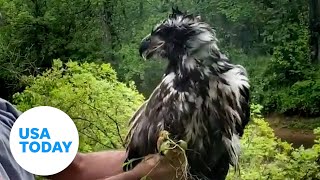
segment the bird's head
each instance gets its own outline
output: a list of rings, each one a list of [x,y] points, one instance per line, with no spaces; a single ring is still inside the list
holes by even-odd
[[[153,58],[158,58],[167,59],[170,61],[176,61],[177,59],[181,59],[184,55],[191,56],[218,56],[219,58],[220,53],[217,45],[217,41],[216,37],[215,32],[209,25],[201,20],[200,16],[195,16],[191,14],[183,13],[177,9],[173,8],[173,12],[169,16],[169,18],[165,20],[161,23],[157,25],[153,28],[151,33],[144,38],[141,43],[139,51],[141,56],[146,59]]]

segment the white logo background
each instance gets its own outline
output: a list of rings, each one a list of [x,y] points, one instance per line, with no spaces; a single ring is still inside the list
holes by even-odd
[[[73,121],[67,114],[60,110],[52,107],[46,106],[41,106],[39,107],[33,108],[21,114],[14,124],[11,131],[10,136],[10,147],[14,158],[21,167],[33,174],[38,175],[46,176],[55,174],[60,172],[70,165],[74,159],[77,153],[79,144],[79,138],[77,129]],[[40,143],[44,141],[50,142],[53,148],[54,143],[58,141],[59,142],[65,141],[66,142],[73,141],[70,147],[68,153],[64,152],[62,153],[58,151],[53,153],[52,152],[44,153],[40,151],[37,153],[33,153],[29,151],[29,146],[26,146],[26,153],[22,153],[22,145],[18,143],[21,141],[27,141],[29,142],[36,141]],[[21,139],[19,135],[19,128],[24,128],[23,134],[26,134],[25,128],[38,128],[40,135],[43,128],[47,128],[51,139],[43,138],[45,139],[37,139],[35,140],[30,138],[26,139]],[[62,149],[65,149],[62,143]]]

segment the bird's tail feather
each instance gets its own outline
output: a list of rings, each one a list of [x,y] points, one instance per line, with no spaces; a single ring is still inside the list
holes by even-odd
[[[226,149],[228,152],[230,159],[230,164],[235,167],[236,171],[238,168],[238,161],[240,153],[240,143],[239,136],[235,134],[234,133],[231,139],[230,139],[224,136],[223,137],[223,141],[225,145]]]

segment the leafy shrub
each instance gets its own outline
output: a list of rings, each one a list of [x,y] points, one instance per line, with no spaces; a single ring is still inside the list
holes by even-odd
[[[308,26],[305,24],[291,23],[293,24],[286,24],[282,25],[277,33],[274,33],[272,37],[274,38],[272,40],[275,46],[273,50],[273,57],[268,66],[266,73],[269,77],[268,78],[269,87],[281,87],[291,85],[297,81],[305,79],[307,74],[305,70],[310,68],[311,62],[309,56],[309,41]]]
[[[303,81],[299,81],[292,85],[286,96],[281,97],[282,105],[283,103],[281,110],[283,112],[299,112],[304,115],[316,115],[320,114],[320,80],[315,81],[313,80],[307,80]]]
[[[297,149],[293,148],[291,144],[284,142],[277,138],[267,122],[259,116],[253,115],[253,121],[247,127],[244,135],[241,140],[242,152],[240,159],[240,179],[246,180],[265,179],[306,179],[304,180],[313,179],[320,179],[320,162],[319,164],[320,156],[320,127],[314,131],[317,136],[316,144],[311,149],[306,149],[302,146]],[[229,171],[228,179],[235,179],[239,178],[239,175],[233,171]],[[252,108],[254,112],[259,112],[260,105]]]
[[[262,102],[265,107],[265,111],[270,112],[275,111],[289,115],[293,115],[312,116],[316,116],[320,114],[320,79],[312,78],[314,79],[298,81],[292,85],[288,87],[284,87],[280,89],[272,89],[267,91],[263,94],[263,98]]]
[[[118,148],[122,148],[122,139],[127,130],[127,122],[133,113],[144,100],[143,96],[138,93],[131,82],[130,88],[117,80],[116,73],[109,64],[98,65],[93,63],[86,63],[80,64],[71,61],[63,65],[60,60],[55,60],[52,68],[37,77],[32,76],[26,77],[25,81],[29,86],[21,93],[14,94],[14,102],[20,110],[24,111],[36,106],[44,106],[46,105],[56,107],[67,113],[74,121],[78,129],[80,137],[80,151],[95,151],[103,149]]]

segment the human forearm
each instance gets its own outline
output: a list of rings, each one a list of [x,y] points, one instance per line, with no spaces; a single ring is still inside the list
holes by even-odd
[[[157,154],[147,156],[142,162],[137,165],[134,169],[127,172],[123,172],[122,168],[126,155],[126,151],[105,151],[103,152],[98,152],[90,153],[86,154],[78,153],[75,159],[70,166],[63,171],[53,176],[49,177],[49,179],[56,180],[116,180],[138,180],[147,175],[149,177],[154,180],[174,179],[175,175],[175,171],[165,159],[161,158],[161,156]]]
[[[123,171],[122,169],[123,163],[126,157],[126,152],[124,151],[105,151],[103,152],[97,152],[86,154],[83,155],[82,169],[84,178],[85,177],[94,177],[94,179],[102,178],[103,177],[113,176],[122,173]]]
[[[63,171],[55,175],[49,177],[49,179],[56,180],[67,180],[65,179],[71,180],[75,179],[76,180],[93,180],[100,179],[106,177],[110,177],[122,173],[122,164],[126,156],[125,151],[104,151],[91,153],[86,154],[78,153],[74,161]]]

